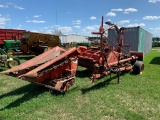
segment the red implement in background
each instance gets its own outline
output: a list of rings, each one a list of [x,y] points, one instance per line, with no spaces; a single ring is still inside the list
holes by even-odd
[[[22,33],[26,32],[26,30],[10,29],[0,29],[0,47],[3,47],[4,43],[3,40],[21,40],[22,36]]]

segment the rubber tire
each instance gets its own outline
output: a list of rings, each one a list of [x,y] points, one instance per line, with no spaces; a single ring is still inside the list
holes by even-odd
[[[20,65],[20,60],[17,58],[13,58],[12,57],[13,61],[8,61],[7,64],[8,68],[12,68],[12,67]],[[16,63],[16,64],[15,65],[15,63]]]
[[[141,61],[136,61],[133,68],[133,73],[137,75],[138,74],[140,74],[144,69],[144,63]]]
[[[7,54],[12,57],[13,55],[14,57],[14,51],[13,50],[9,50],[8,49]]]

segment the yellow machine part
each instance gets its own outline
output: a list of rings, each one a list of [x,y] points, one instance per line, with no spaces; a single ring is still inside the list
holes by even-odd
[[[41,33],[31,32],[24,32],[22,35],[22,42],[23,44],[27,44],[29,50],[27,51],[30,51],[32,47],[36,45],[38,42],[39,47],[43,47],[43,46],[47,47],[46,46],[50,47],[54,47],[60,44],[60,39],[58,35],[48,34]]]

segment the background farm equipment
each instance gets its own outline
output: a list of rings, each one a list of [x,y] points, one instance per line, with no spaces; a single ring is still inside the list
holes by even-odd
[[[52,48],[58,45],[60,45],[60,40],[58,35],[48,34],[41,33],[31,32],[24,32],[22,35],[22,40],[21,38],[22,44],[20,46],[22,52],[25,53],[31,53],[40,54],[47,50],[48,48]]]
[[[11,68],[15,66],[20,65],[20,62],[18,58],[11,58],[4,50],[0,48],[0,66],[4,66],[4,68],[7,64],[8,68]]]
[[[84,46],[89,47],[91,46],[90,43],[86,42],[82,43],[76,43],[76,47],[80,46]]]
[[[54,48],[49,50],[38,56],[18,66],[12,68],[8,70],[1,72],[2,73],[3,73],[15,76],[21,79],[22,79],[42,85],[51,89],[53,89],[61,92],[65,92],[68,88],[72,86],[75,80],[75,76],[77,68],[77,51],[75,47],[67,51],[57,46],[57,47]]]
[[[22,33],[26,31],[26,30],[11,29],[10,29],[0,29],[0,48],[3,48],[4,46],[4,40],[20,40],[22,37]]]
[[[79,61],[78,63],[79,65],[87,68],[91,68],[93,71],[93,73],[91,77],[92,82],[94,82],[94,79],[103,77],[112,74],[110,73],[114,73],[117,74],[118,78],[118,82],[119,82],[120,72],[124,71],[128,71],[133,69],[133,71],[135,74],[139,74],[143,71],[144,67],[144,65],[142,61],[137,61],[140,60],[138,59],[143,60],[143,54],[142,52],[130,51],[129,52],[122,48],[125,47],[125,46],[129,48],[129,45],[124,45],[123,42],[124,32],[125,28],[118,28],[117,25],[110,23],[112,22],[107,22],[105,23],[111,26],[109,28],[105,30],[103,27],[103,16],[102,18],[102,22],[98,32],[94,32],[91,34],[95,34],[100,36],[100,43],[98,47],[94,48],[90,48],[79,46],[77,50],[79,54],[78,57]],[[112,46],[107,45],[103,44],[106,43],[107,40],[109,40],[105,35],[106,31],[110,29],[114,29],[116,33],[117,35],[118,33],[118,39],[117,37],[118,44],[116,44],[116,48]]]
[[[4,50],[6,51],[9,56],[14,56],[15,54],[15,52],[20,52],[20,44],[22,43],[21,40],[3,40],[4,44]]]

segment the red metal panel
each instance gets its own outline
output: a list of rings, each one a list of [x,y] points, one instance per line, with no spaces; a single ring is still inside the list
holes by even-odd
[[[69,55],[77,51],[77,49],[75,47],[67,51],[55,58],[43,64],[35,69],[33,69],[33,70],[29,72],[22,76],[27,76],[25,77],[31,76],[36,78],[37,76],[37,72],[47,67],[60,60],[63,58],[64,58]]]
[[[21,76],[22,77],[28,77],[34,79],[32,78],[36,79],[38,74],[37,75],[38,71],[39,71],[49,66],[62,59],[68,56],[68,55],[72,56],[70,55],[75,52],[75,56],[77,54],[77,50],[75,47],[67,51],[55,58],[43,64],[35,69],[34,69],[31,71]]]
[[[10,29],[0,29],[0,44],[4,44],[3,41],[4,40],[14,39],[12,37],[13,35],[15,38],[15,39],[19,39],[19,41],[22,37],[22,33],[26,31],[27,30]]]

